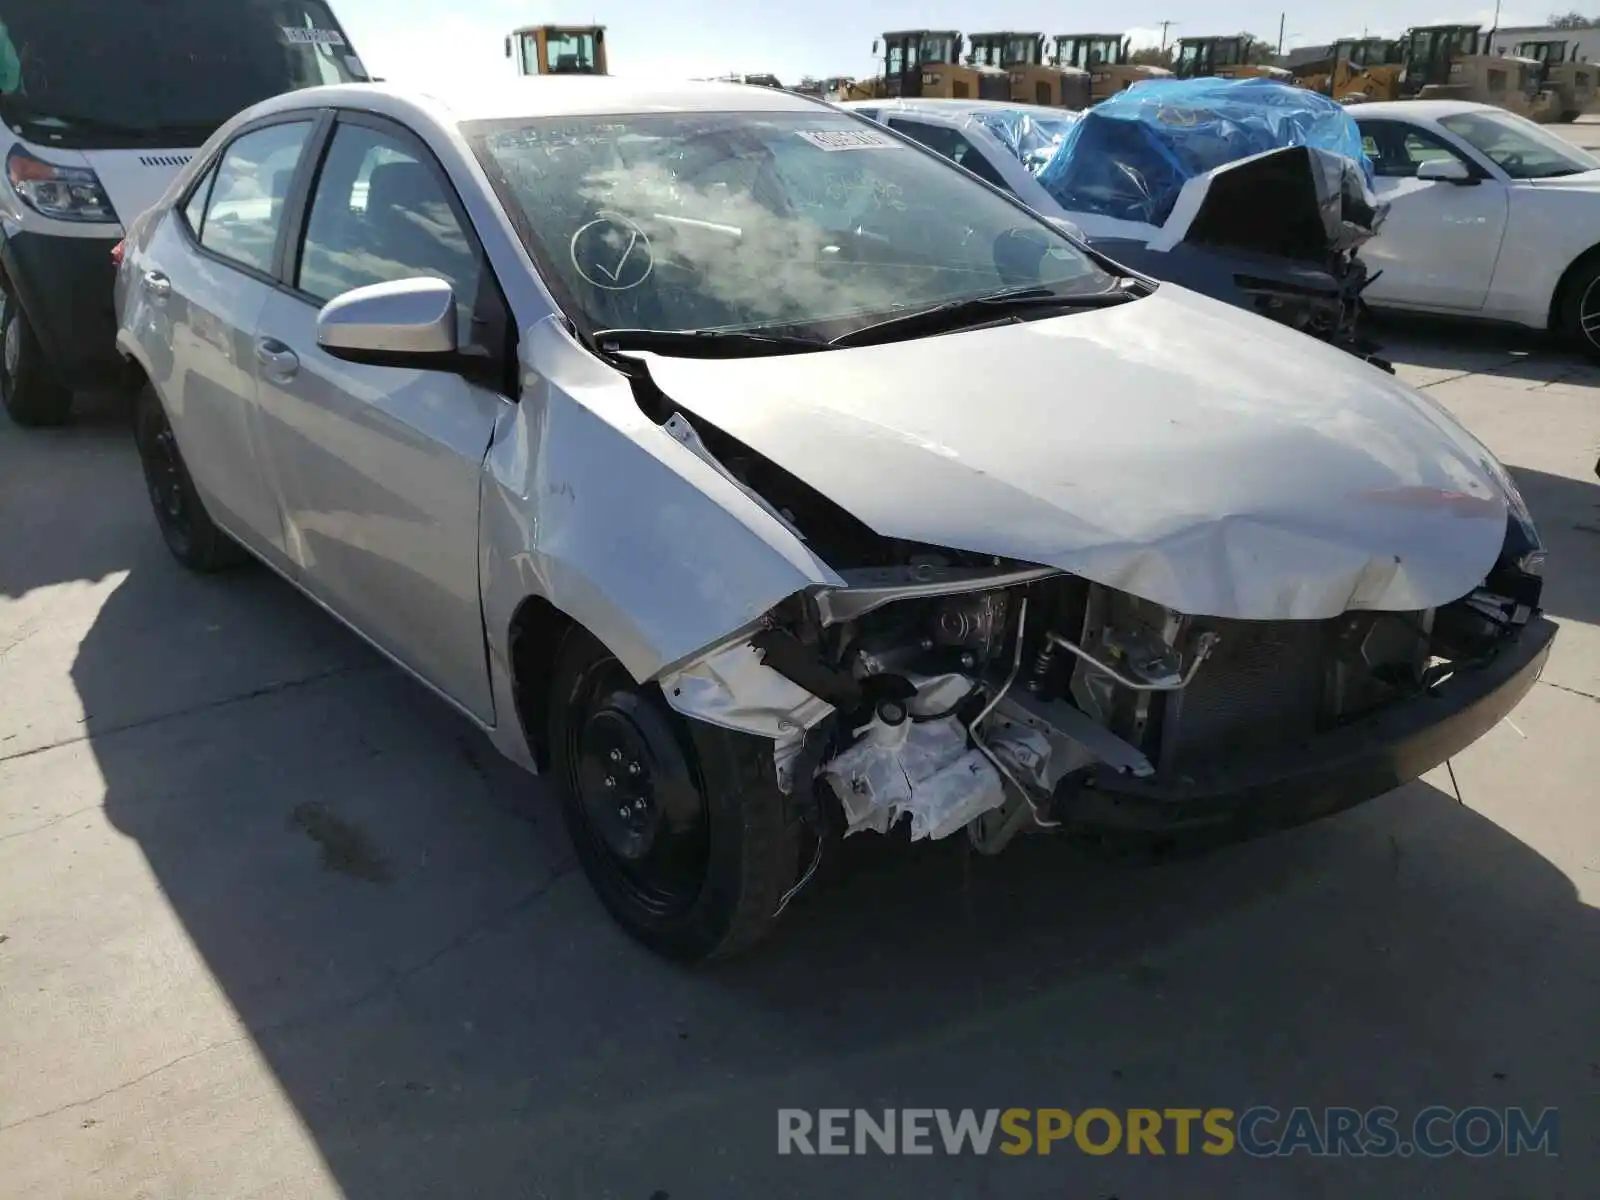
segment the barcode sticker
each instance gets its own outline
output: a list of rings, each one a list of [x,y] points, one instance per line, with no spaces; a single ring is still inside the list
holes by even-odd
[[[810,131],[800,130],[798,135],[820,149],[826,151],[838,151],[901,148],[903,144],[889,135],[868,130],[838,130]]]
[[[338,30],[298,27],[282,27],[287,42],[292,44],[324,45],[341,47],[346,44],[344,36]]]

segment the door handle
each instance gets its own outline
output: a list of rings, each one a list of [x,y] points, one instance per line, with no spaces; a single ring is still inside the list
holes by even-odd
[[[169,276],[159,271],[151,270],[145,272],[143,276],[143,284],[152,297],[158,299],[164,299],[170,295],[172,286]]]
[[[287,346],[273,338],[264,338],[256,341],[255,352],[258,361],[267,372],[278,377],[291,377],[299,368],[299,357]]]

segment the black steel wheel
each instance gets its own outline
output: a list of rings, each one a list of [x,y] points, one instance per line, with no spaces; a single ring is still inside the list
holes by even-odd
[[[759,940],[773,925],[785,892],[795,878],[797,832],[787,822],[785,799],[773,778],[771,742],[683,720],[652,687],[637,684],[614,656],[584,630],[574,627],[557,650],[549,710],[549,757],[578,859],[600,899],[623,928],[654,951],[676,959],[697,960],[731,954]]]
[[[194,487],[170,423],[154,389],[146,385],[135,406],[135,439],[154,513],[165,542],[175,558],[189,569],[205,574],[232,565],[244,557],[238,546],[212,521]]]
[[[6,285],[0,283],[0,401],[13,421],[22,427],[44,427],[64,424],[71,419],[72,396],[70,391],[56,383],[45,362],[43,350],[22,306]]]

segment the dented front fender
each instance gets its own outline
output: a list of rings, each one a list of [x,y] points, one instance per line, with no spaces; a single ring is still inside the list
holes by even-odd
[[[627,377],[579,347],[554,317],[534,325],[523,338],[521,399],[500,417],[485,463],[480,528],[482,594],[492,667],[509,674],[508,632],[517,609],[529,596],[542,596],[605,644],[636,680],[647,680],[749,630],[776,603],[807,587],[840,580],[781,519],[638,409]]]

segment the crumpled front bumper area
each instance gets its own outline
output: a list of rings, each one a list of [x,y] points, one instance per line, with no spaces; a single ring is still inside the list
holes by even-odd
[[[1472,744],[1514,709],[1541,675],[1557,628],[1546,618],[1534,618],[1484,666],[1456,674],[1430,692],[1301,743],[1214,768],[1138,778],[1102,764],[1061,781],[1051,801],[1051,815],[1070,831],[1100,836],[1113,841],[1208,844],[1238,840],[1303,824],[1356,806],[1420,776]]]

